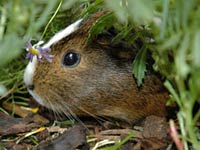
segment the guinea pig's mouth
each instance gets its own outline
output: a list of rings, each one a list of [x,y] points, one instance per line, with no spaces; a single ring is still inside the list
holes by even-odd
[[[44,106],[44,101],[41,97],[31,90],[28,90],[32,97],[40,104]]]
[[[30,94],[39,104],[44,105],[44,101],[39,95],[34,92],[34,89],[33,78],[37,63],[37,61],[36,57],[34,57],[32,62],[29,62],[29,63],[26,68],[24,74],[24,81],[28,89],[28,91]]]

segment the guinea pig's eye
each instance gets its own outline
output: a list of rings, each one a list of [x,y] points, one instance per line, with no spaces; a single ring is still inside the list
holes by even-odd
[[[63,57],[62,64],[67,67],[74,67],[78,65],[80,61],[80,54],[73,51],[69,51],[65,53]]]

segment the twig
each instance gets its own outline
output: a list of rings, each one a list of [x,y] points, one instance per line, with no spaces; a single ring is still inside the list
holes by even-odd
[[[171,120],[169,121],[170,127],[170,134],[178,150],[184,150],[183,144],[181,140],[179,139],[177,130],[176,129],[175,124],[173,120]]]

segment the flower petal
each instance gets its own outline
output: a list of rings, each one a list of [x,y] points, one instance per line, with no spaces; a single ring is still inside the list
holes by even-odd
[[[26,45],[26,49],[28,49],[32,48],[31,40],[29,40]]]
[[[26,55],[26,59],[29,59],[31,56],[32,55],[28,52]]]
[[[38,44],[37,46],[37,44],[33,46],[31,43],[31,40],[30,40],[27,42],[26,49],[28,52],[26,55],[27,60],[28,59],[30,59],[31,63],[32,61],[34,56],[36,56],[37,60],[38,61],[40,62],[43,56],[48,62],[52,62],[53,55],[49,54],[50,50],[50,48],[48,47],[45,48],[37,47],[38,46],[43,43],[42,41],[38,42]],[[37,53],[34,52],[37,51]],[[36,51],[33,51],[34,50]]]

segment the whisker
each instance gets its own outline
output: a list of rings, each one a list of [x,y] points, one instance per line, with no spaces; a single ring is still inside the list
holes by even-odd
[[[51,92],[51,94],[55,95],[56,99],[55,100],[59,101],[55,104],[57,105],[56,110],[58,112],[66,114],[64,115],[66,116],[71,120],[77,120],[74,118],[77,118],[77,116],[71,112],[70,108],[67,106],[69,105],[64,103],[63,105],[63,100],[64,102],[63,98],[56,93],[52,90],[50,88],[49,92]],[[68,112],[66,112],[67,109]],[[60,103],[62,104],[59,104]]]
[[[86,126],[80,119],[72,110],[72,108],[78,109],[83,112],[94,118],[97,122],[101,124],[107,120],[108,120],[108,118],[100,117],[96,115],[91,113],[83,108],[83,107],[70,104],[71,103],[66,103],[64,99],[58,94],[53,90],[51,89],[49,89],[49,91],[53,96],[54,94],[55,99],[54,100],[54,106],[52,103],[48,98],[48,101],[55,112],[59,114],[61,113],[65,115],[70,120],[75,120],[75,121],[80,123],[82,125],[88,130],[88,128]]]
[[[50,107],[56,120],[57,120],[58,113],[56,112],[58,111],[56,111],[54,106],[49,98],[49,97],[44,98],[46,99],[46,101]],[[48,108],[49,112],[51,111],[49,110]]]
[[[65,102],[62,97],[58,95],[58,94],[51,90],[49,91],[56,96],[56,100],[57,100],[61,103],[59,104],[60,108],[59,111],[60,111],[66,115],[70,120],[76,120],[74,121],[78,122],[83,126],[89,131],[89,130],[85,125],[79,118],[70,108],[70,107],[73,108],[73,106]],[[67,113],[66,111],[67,109]]]
[[[94,119],[100,123],[100,121],[107,121],[101,117],[97,116],[98,115],[93,114],[81,107],[77,107],[77,108],[86,113],[90,116],[94,118]],[[75,107],[76,107],[76,106],[75,105]]]

